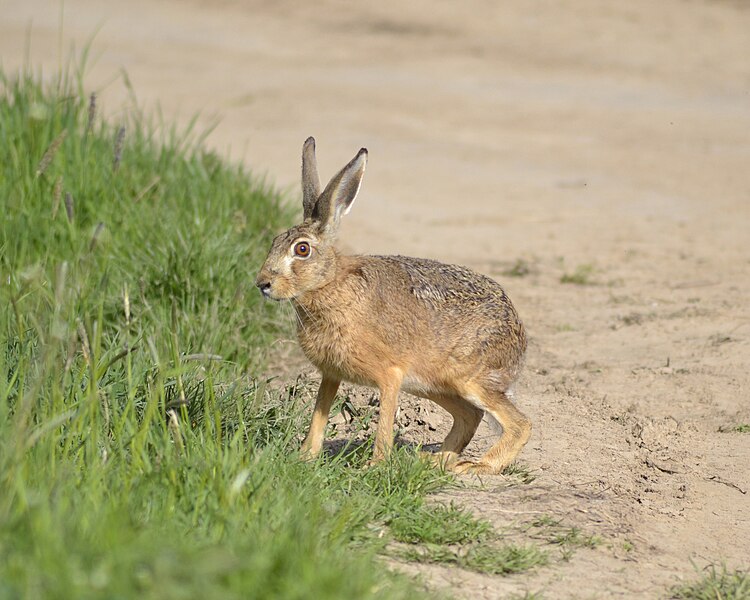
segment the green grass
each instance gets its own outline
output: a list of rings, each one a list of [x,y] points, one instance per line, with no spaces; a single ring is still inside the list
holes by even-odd
[[[525,484],[531,483],[536,479],[536,475],[532,472],[528,466],[519,462],[513,462],[503,470],[503,475],[517,479],[520,483]]]
[[[570,560],[578,548],[595,548],[602,544],[602,540],[599,536],[586,533],[577,527],[563,524],[562,520],[549,515],[542,515],[529,523],[527,528],[531,533],[531,537],[542,540],[551,545],[556,546],[560,549],[561,556],[564,561]]]
[[[413,543],[426,543],[443,545],[468,543],[485,539],[492,530],[491,525],[486,521],[474,518],[469,512],[453,505],[448,506],[438,505],[421,505],[397,515],[390,523],[390,528],[394,538],[400,542]]]
[[[492,575],[510,575],[527,571],[534,568],[543,566],[548,563],[548,556],[546,552],[533,545],[519,545],[510,543],[500,544],[490,544],[475,544],[461,549],[429,544],[416,547],[410,547],[402,551],[401,556],[407,560],[416,562],[451,565],[480,573]]]
[[[504,276],[522,278],[532,273],[533,269],[530,263],[526,260],[522,258],[518,258],[511,266],[501,272]]]
[[[272,390],[258,374],[272,340],[289,333],[277,306],[262,302],[252,282],[273,235],[292,220],[277,194],[237,165],[229,165],[186,135],[138,116],[108,125],[97,117],[79,79],[66,74],[45,86],[27,74],[14,79],[0,73],[0,323],[0,579],[0,598],[404,598],[416,595],[410,583],[388,573],[374,560],[389,538],[387,525],[405,514],[424,514],[424,497],[449,482],[449,477],[400,449],[388,463],[366,470],[364,451],[308,464],[299,461],[297,441],[305,423],[299,389]]]
[[[717,432],[724,433],[750,433],[750,424],[744,423],[736,423],[738,424],[724,425],[719,427]]]
[[[732,572],[727,570],[725,566],[718,567],[712,564],[697,581],[673,587],[669,597],[673,599],[688,600],[744,600],[750,597],[750,571],[736,570]]]
[[[565,272],[560,278],[560,282],[565,284],[584,285],[593,285],[593,280],[592,278],[596,268],[591,264],[581,264],[571,273]]]

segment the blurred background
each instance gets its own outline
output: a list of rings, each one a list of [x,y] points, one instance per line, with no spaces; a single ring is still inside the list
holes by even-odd
[[[684,0],[613,2],[590,0],[507,3],[487,0],[356,3],[345,2],[140,0],[134,2],[1,0],[0,57],[7,70],[25,61],[52,74],[72,48],[90,47],[88,86],[99,91],[105,109],[114,119],[129,106],[128,91],[118,75],[126,71],[139,103],[183,124],[200,112],[199,129],[219,121],[207,142],[297,193],[300,145],[308,135],[316,136],[322,178],[329,177],[363,145],[370,149],[370,163],[361,196],[342,231],[343,241],[357,251],[420,254],[467,263],[527,253],[604,258],[626,243],[630,249],[658,247],[673,253],[685,243],[712,245],[745,233],[734,212],[747,216],[750,109],[750,13],[746,2]],[[685,223],[698,220],[701,225],[688,233]]]

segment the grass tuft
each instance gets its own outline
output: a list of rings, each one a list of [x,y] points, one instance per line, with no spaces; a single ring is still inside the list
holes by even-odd
[[[571,273],[564,273],[560,278],[560,282],[564,284],[571,284],[584,286],[585,285],[593,285],[593,276],[595,269],[592,264],[581,264]]]
[[[534,568],[546,565],[548,561],[547,553],[535,546],[510,544],[497,545],[491,544],[485,544],[471,546],[462,550],[456,550],[447,546],[427,545],[407,548],[402,553],[402,558],[414,562],[454,565],[462,568],[480,573],[492,575],[508,575],[524,572]]]
[[[743,600],[750,597],[750,571],[736,570],[732,572],[727,570],[725,565],[718,567],[714,565],[710,565],[700,579],[691,583],[686,583],[672,588],[669,597],[673,599],[688,600]]]
[[[602,540],[599,536],[586,533],[577,527],[564,525],[561,520],[549,515],[542,515],[529,523],[529,528],[533,530],[532,537],[544,541],[549,544],[559,547],[563,561],[569,561],[578,548],[595,548],[602,544]]]
[[[524,277],[532,273],[533,271],[532,265],[526,260],[522,258],[518,258],[511,266],[502,271],[503,276],[520,278]]]
[[[532,473],[529,467],[519,462],[513,462],[503,470],[503,475],[515,478],[523,484],[527,484],[531,483],[536,479],[536,475]]]
[[[459,508],[452,504],[450,506],[438,505],[422,505],[399,514],[390,522],[390,529],[393,536],[397,541],[408,543],[421,543],[445,545],[470,543],[485,539],[492,530],[490,523],[484,520],[477,519],[467,511]]]

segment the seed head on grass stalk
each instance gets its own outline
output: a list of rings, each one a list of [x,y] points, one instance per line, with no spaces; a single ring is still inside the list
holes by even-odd
[[[70,192],[66,192],[65,195],[65,200],[64,200],[68,221],[72,223],[74,218],[74,203],[73,198]]]
[[[126,283],[123,289],[123,307],[125,318],[126,325],[129,326],[131,322],[130,300],[128,287]]]
[[[86,362],[89,366],[92,372],[92,376],[94,373],[94,366],[91,358],[91,354],[89,340],[86,330],[79,318],[77,322],[77,328],[81,345],[83,355]]]
[[[60,203],[62,196],[63,179],[62,175],[57,177],[53,191],[52,218],[54,220],[59,209]]]
[[[91,93],[89,101],[87,120],[87,124],[85,132],[85,135],[88,136],[92,129],[96,114],[96,93]]]
[[[36,172],[36,178],[40,177],[44,174],[54,158],[61,145],[65,139],[68,133],[67,129],[63,129],[52,142],[43,155],[38,165]]]
[[[126,130],[124,126],[121,126],[118,130],[115,140],[114,145],[113,172],[117,172],[120,165],[124,139]]]
[[[182,456],[184,449],[183,441],[179,426],[179,422],[175,410],[170,408],[167,412],[169,422],[168,426],[174,441],[178,456]]]
[[[92,236],[89,248],[90,252],[94,250],[97,244],[99,237],[104,230],[105,226],[103,222],[99,222],[96,227]]]

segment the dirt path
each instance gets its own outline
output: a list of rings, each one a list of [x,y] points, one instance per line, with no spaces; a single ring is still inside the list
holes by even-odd
[[[371,153],[363,191],[344,227],[343,242],[356,251],[421,255],[471,265],[505,284],[532,335],[528,362],[518,400],[535,422],[534,436],[522,458],[537,476],[530,485],[510,485],[500,478],[452,492],[452,496],[503,528],[516,529],[536,514],[554,516],[601,537],[605,542],[529,575],[500,578],[435,567],[423,570],[432,586],[449,585],[458,596],[495,598],[507,592],[545,591],[552,597],[662,597],[667,586],[694,575],[693,566],[720,560],[737,567],[750,555],[750,436],[717,430],[750,422],[750,253],[750,34],[750,10],[744,2],[670,0],[603,3],[592,0],[501,3],[486,0],[452,3],[383,1],[354,7],[349,3],[143,1],[117,4],[78,0],[65,3],[63,37],[80,45],[99,27],[91,52],[97,61],[87,81],[101,87],[125,67],[141,102],[184,121],[201,109],[201,125],[222,116],[208,143],[253,165],[263,165],[276,182],[295,187],[302,139],[316,135],[321,172],[329,175],[365,144]],[[58,64],[59,8],[37,0],[0,0],[0,58],[6,69],[22,64],[25,34],[31,22],[31,60],[51,72]],[[101,97],[114,119],[126,108],[124,85],[117,81],[106,86]],[[436,415],[435,433],[415,425],[405,436],[436,435],[445,422]],[[577,270],[581,285],[560,281]],[[471,449],[479,453],[488,436],[485,431]]]

